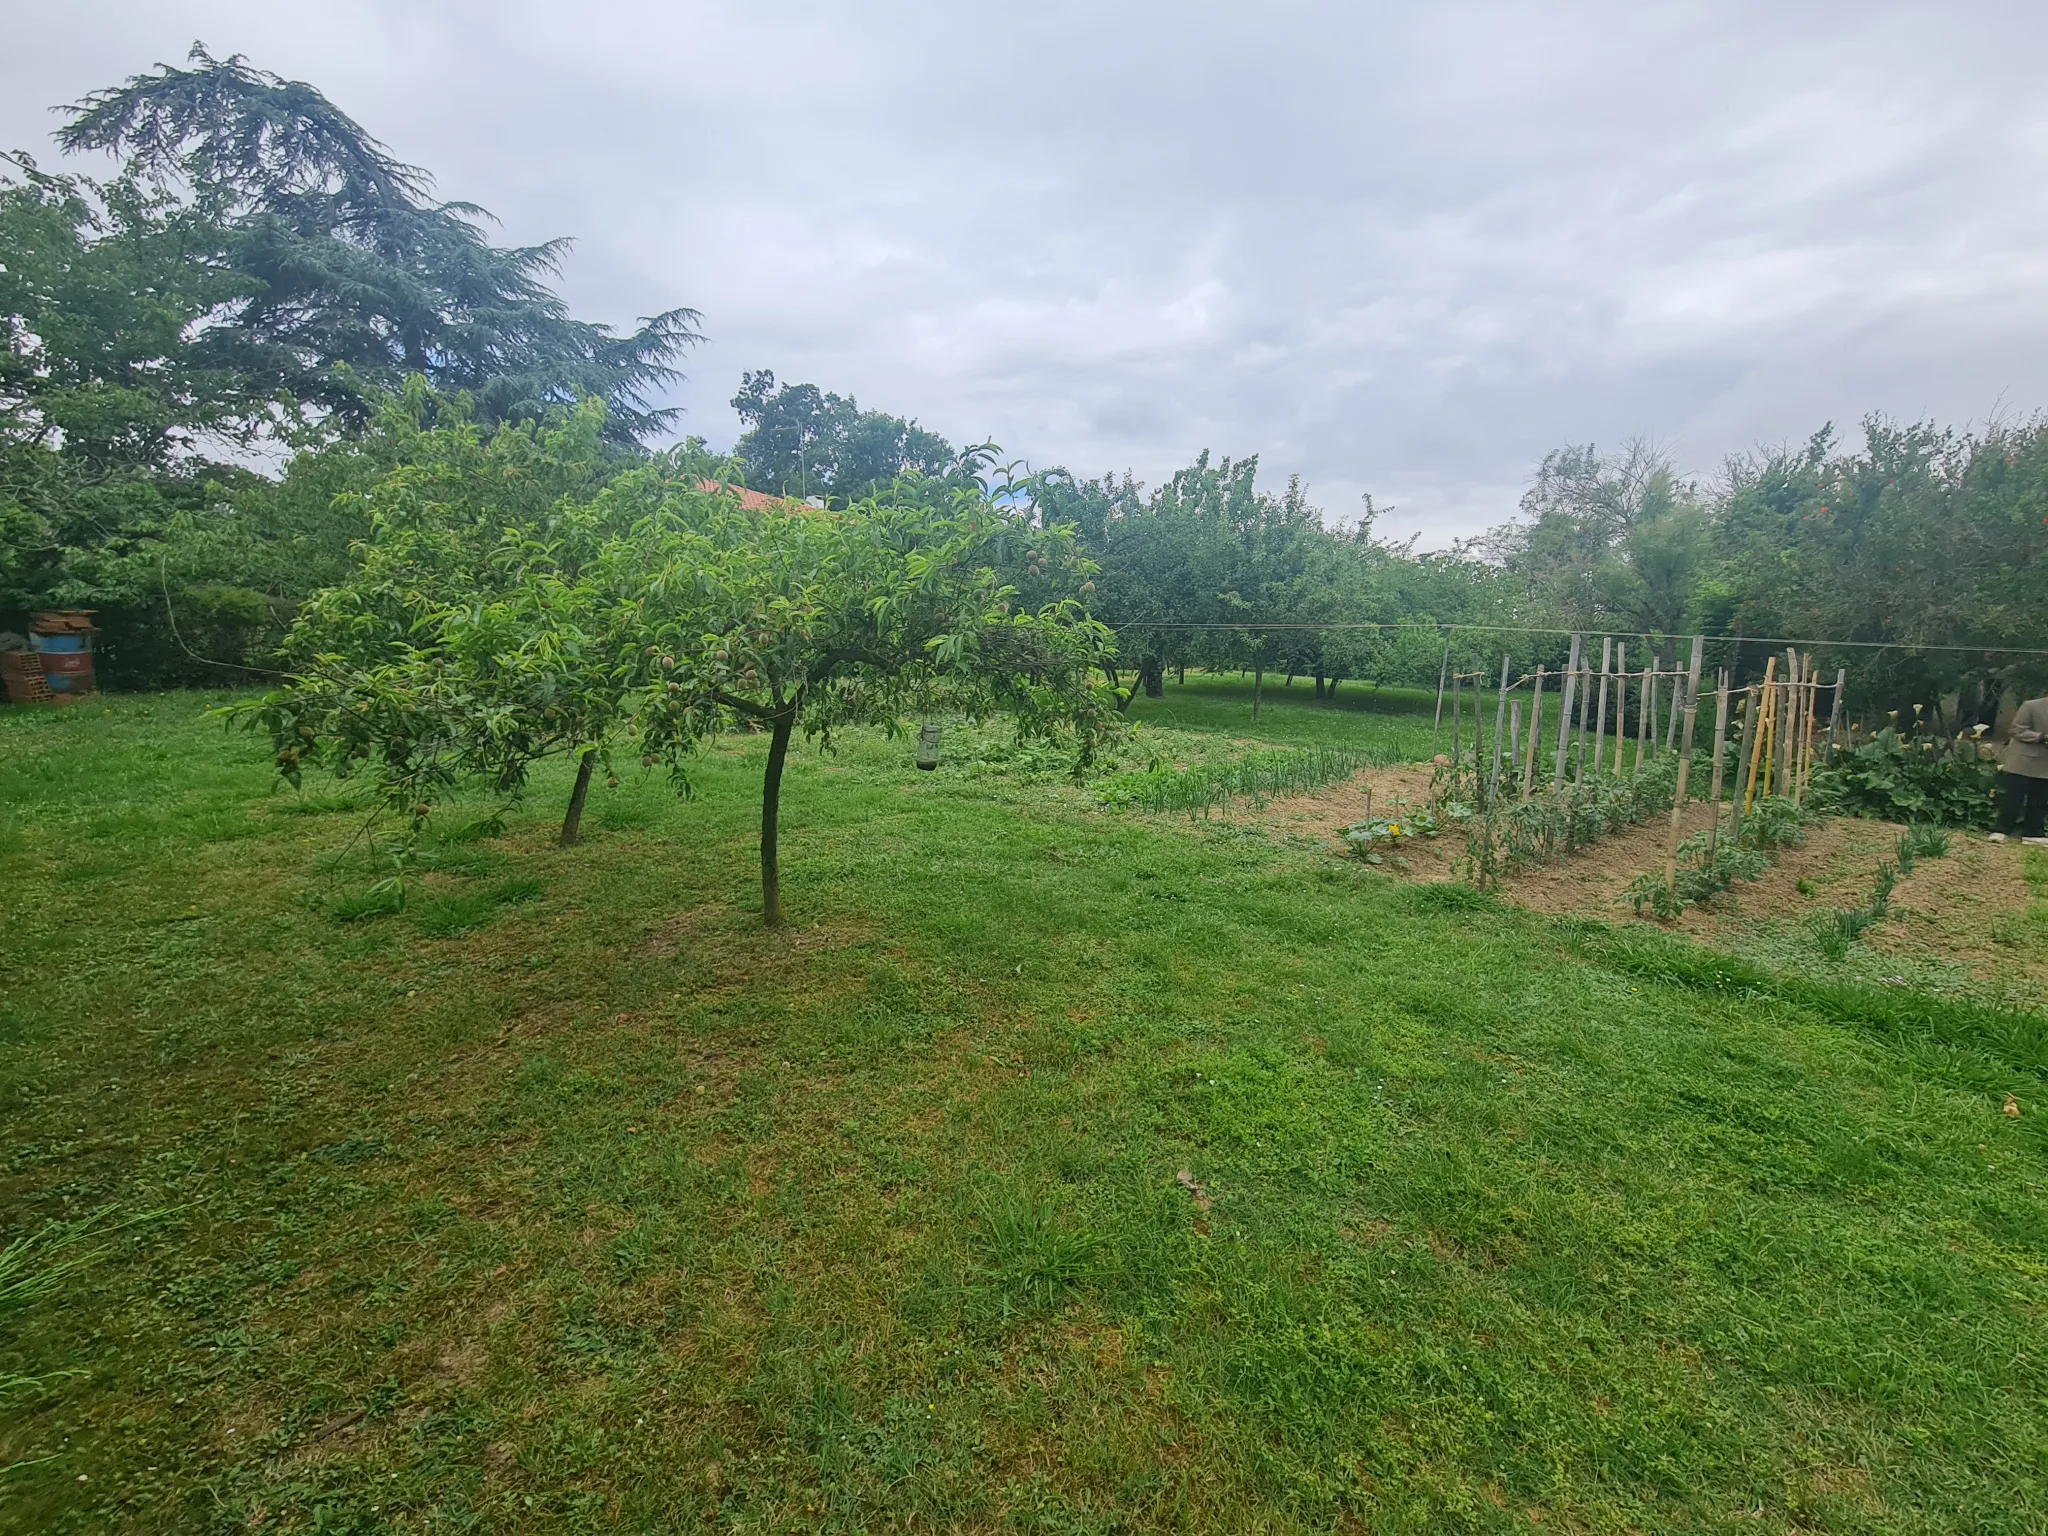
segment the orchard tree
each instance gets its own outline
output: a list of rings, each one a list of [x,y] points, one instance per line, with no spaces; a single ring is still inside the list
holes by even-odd
[[[590,782],[627,715],[633,683],[615,664],[621,643],[603,627],[622,615],[584,575],[654,491],[705,482],[710,460],[686,446],[619,476],[619,453],[605,442],[605,408],[594,400],[549,425],[483,429],[467,421],[422,429],[423,385],[415,381],[409,411],[392,405],[382,433],[393,461],[369,485],[344,496],[363,532],[348,576],[309,601],[283,647],[294,680],[250,711],[273,734],[280,771],[296,783],[306,763],[323,763],[345,776],[368,771],[386,801],[419,817],[458,783],[481,781],[500,794],[519,794],[533,764],[549,756],[574,755],[579,767],[559,841],[576,843]],[[320,473],[322,455],[307,455],[293,468],[324,488],[337,476]],[[362,451],[337,443],[323,457],[357,461]]]
[[[769,733],[761,800],[760,857],[764,921],[782,922],[778,853],[779,805],[785,762],[795,732],[821,738],[856,722],[894,727],[905,712],[943,708],[977,718],[1006,711],[1023,737],[1072,739],[1082,766],[1119,722],[1112,695],[1093,677],[1111,651],[1108,631],[1088,617],[1078,598],[1092,571],[1068,529],[1036,529],[974,488],[947,495],[866,500],[844,510],[746,508],[735,497],[671,488],[629,534],[608,547],[595,575],[617,615],[605,628],[634,640],[622,663],[640,690],[637,718],[646,765],[666,762],[681,775],[693,751],[739,716]]]

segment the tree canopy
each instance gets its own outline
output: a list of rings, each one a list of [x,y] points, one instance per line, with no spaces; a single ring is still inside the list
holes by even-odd
[[[316,88],[195,47],[185,67],[162,66],[68,107],[61,148],[113,157],[107,178],[48,172],[26,154],[7,155],[0,184],[0,628],[51,604],[100,609],[110,679],[148,684],[238,676],[233,667],[263,661],[297,604],[340,575],[354,527],[348,503],[325,503],[306,486],[388,462],[384,409],[420,380],[410,408],[431,420],[493,426],[566,418],[582,400],[600,401],[603,445],[617,467],[675,425],[676,409],[659,404],[697,332],[694,311],[671,308],[624,335],[572,315],[553,287],[566,242],[502,249],[486,239],[481,208],[433,200],[431,177],[396,157]],[[281,486],[254,468],[283,456],[292,464]],[[301,475],[295,456],[316,454],[318,475]]]
[[[747,427],[734,448],[751,487],[801,499],[816,497],[842,506],[874,493],[906,473],[940,480],[954,472],[961,459],[948,441],[911,421],[860,407],[854,398],[826,392],[811,384],[779,384],[772,369],[744,373],[741,388],[730,403]]]
[[[372,411],[370,391],[395,389],[415,373],[443,392],[468,391],[481,421],[518,420],[586,396],[605,401],[607,433],[619,442],[639,441],[672,426],[678,412],[653,402],[679,375],[675,361],[698,337],[695,310],[671,308],[621,336],[602,324],[575,319],[552,287],[568,242],[507,248],[491,245],[480,226],[489,213],[472,203],[435,201],[428,172],[401,162],[313,86],[254,69],[239,56],[217,59],[195,44],[186,68],[165,65],[75,103],[57,141],[68,151],[100,151],[118,158],[123,183],[148,190],[154,202],[183,214],[199,239],[185,257],[233,279],[191,342],[194,363],[232,372],[256,395],[281,395],[360,424]]]
[[[822,737],[847,724],[895,724],[905,712],[1005,713],[1024,737],[1070,737],[1083,764],[1116,719],[1100,674],[1109,638],[1078,601],[1093,569],[1067,528],[1037,528],[975,486],[934,496],[873,497],[841,510],[748,502],[691,463],[665,457],[612,473],[596,450],[602,408],[593,402],[561,429],[447,427],[417,434],[402,459],[362,494],[369,520],[350,575],[306,607],[286,646],[295,678],[251,711],[272,733],[279,770],[296,782],[308,764],[370,774],[386,801],[421,819],[450,788],[472,780],[515,794],[537,758],[572,751],[582,760],[561,840],[572,842],[595,760],[630,730],[646,767],[665,763],[686,787],[690,757],[706,739],[741,722],[768,732],[761,843],[764,920],[780,922],[779,809],[783,770],[795,731]]]

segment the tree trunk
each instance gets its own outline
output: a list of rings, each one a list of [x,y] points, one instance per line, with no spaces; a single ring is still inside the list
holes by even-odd
[[[1157,658],[1147,658],[1140,664],[1140,675],[1145,696],[1149,698],[1162,698],[1164,694],[1163,678],[1164,670],[1164,662]]]
[[[764,776],[760,848],[765,926],[779,927],[783,921],[779,900],[778,833],[780,787],[791,733],[796,715],[795,706],[773,717],[771,743]]]
[[[1319,700],[1324,699],[1326,695],[1326,684],[1325,675],[1319,670],[1314,673],[1314,697]]]
[[[1252,720],[1256,723],[1260,717],[1260,713],[1263,673],[1263,665],[1261,662],[1254,672],[1254,695]]]
[[[562,847],[575,846],[580,840],[580,822],[593,772],[596,753],[596,748],[585,749],[581,757],[572,793],[559,836],[558,845]]]
[[[1326,697],[1331,700],[1335,699],[1338,683],[1342,680],[1337,677],[1330,677],[1328,684]]]
[[[1184,663],[1177,666],[1177,682],[1181,685],[1185,686],[1185,678],[1186,668]]]

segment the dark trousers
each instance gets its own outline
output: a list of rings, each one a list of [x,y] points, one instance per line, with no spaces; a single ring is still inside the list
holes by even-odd
[[[2048,821],[2048,779],[2003,772],[1999,775],[2000,803],[1997,827],[2001,832],[2029,837],[2044,836],[2044,821]]]

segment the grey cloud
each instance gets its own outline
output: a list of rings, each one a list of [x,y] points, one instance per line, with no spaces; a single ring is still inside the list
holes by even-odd
[[[1299,471],[1339,516],[1369,489],[1434,544],[1507,516],[1537,457],[1560,441],[1654,436],[1693,468],[1875,409],[1960,420],[2048,401],[2048,112],[2033,83],[2048,14],[2029,4],[1296,4],[847,4],[321,5],[74,0],[21,10],[1,72],[0,141],[34,146],[50,127],[40,108],[180,53],[193,37],[317,83],[453,194],[493,207],[513,240],[577,235],[565,286],[580,310],[621,323],[679,301],[701,307],[711,337],[681,394],[692,430],[728,442],[737,427],[725,405],[742,368],[769,366],[1042,462],[1160,477],[1202,449],[1260,454],[1272,479]]]

